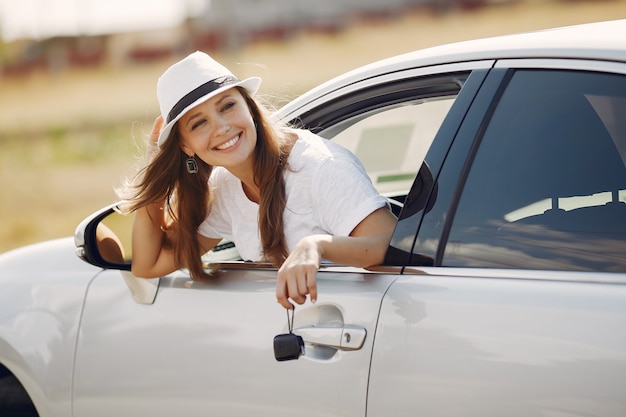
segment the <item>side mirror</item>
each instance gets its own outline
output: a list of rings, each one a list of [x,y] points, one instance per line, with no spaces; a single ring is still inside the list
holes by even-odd
[[[117,204],[113,204],[94,213],[81,222],[77,227],[74,236],[77,256],[86,262],[96,266],[108,269],[114,269],[127,271],[131,271],[131,263],[125,252],[124,245],[120,236],[122,231],[130,231],[132,220],[118,211]],[[122,226],[122,223],[127,223],[127,227]]]
[[[125,247],[130,248],[130,234],[132,230],[132,218],[121,213],[115,203],[94,213],[81,222],[76,229],[74,236],[77,257],[92,265],[106,269],[111,269],[120,271],[135,301],[142,304],[152,304],[156,297],[160,278],[148,279],[135,277],[131,272],[131,255],[125,251]]]

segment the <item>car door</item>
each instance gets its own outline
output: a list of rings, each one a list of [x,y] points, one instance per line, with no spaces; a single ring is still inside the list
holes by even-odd
[[[502,416],[590,415],[623,416],[626,410],[623,388],[626,384],[626,196],[626,124],[626,67],[605,61],[521,60],[499,61],[484,82],[451,145],[434,143],[426,158],[435,179],[427,189],[427,202],[412,210],[406,205],[396,232],[402,223],[420,224],[420,230],[413,242],[395,236],[391,246],[413,264],[404,269],[405,276],[395,281],[383,300],[372,360],[368,401],[368,416],[459,415]],[[408,200],[420,201],[410,193]]]
[[[263,264],[221,261],[218,279],[211,283],[192,282],[185,270],[160,278],[154,300],[146,304],[138,303],[128,292],[128,277],[115,270],[104,270],[91,284],[85,301],[76,351],[73,404],[75,416],[127,416],[140,414],[163,416],[174,414],[240,416],[244,415],[365,416],[370,362],[381,301],[390,284],[400,276],[401,266],[380,267],[367,270],[327,264],[318,273],[318,303],[295,308],[293,328],[305,341],[305,353],[298,360],[279,362],[274,358],[273,337],[288,332],[288,313],[276,303],[274,294],[276,270]],[[421,160],[446,117],[456,105],[458,95],[471,97],[458,102],[469,103],[491,63],[485,62],[405,71],[367,79],[338,90],[300,113],[290,115],[326,138],[336,140],[352,150],[361,158],[374,183],[398,214],[421,165]],[[470,70],[475,67],[481,68],[474,76]]]
[[[243,269],[225,269],[218,281],[208,284],[192,282],[184,272],[161,278],[156,299],[152,305],[137,304],[131,297],[118,271],[105,271],[91,284],[86,301],[78,340],[74,384],[74,416],[134,416],[138,415],[167,416],[182,414],[189,416],[297,415],[310,416],[330,415],[363,416],[364,412],[369,360],[379,305],[384,292],[394,276],[371,274],[361,271],[345,272],[329,269],[319,274],[319,303],[296,308],[294,327],[301,330],[313,327],[328,334],[319,346],[314,335],[306,336],[305,356],[298,360],[279,363],[273,356],[273,336],[287,332],[287,311],[276,303],[274,292],[276,270],[250,267]],[[347,334],[363,335],[363,343],[341,347],[343,328]]]

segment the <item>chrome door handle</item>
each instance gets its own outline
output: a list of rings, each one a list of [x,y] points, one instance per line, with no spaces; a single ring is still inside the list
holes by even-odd
[[[366,329],[355,327],[322,327],[308,326],[294,329],[293,333],[301,336],[306,344],[318,345],[325,346],[341,350],[359,350],[363,345],[367,334]]]

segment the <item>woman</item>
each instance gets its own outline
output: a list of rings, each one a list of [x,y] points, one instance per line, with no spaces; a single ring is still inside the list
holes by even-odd
[[[276,292],[278,302],[287,309],[294,308],[289,299],[303,305],[308,294],[313,303],[317,298],[316,274],[322,260],[361,267],[382,263],[395,223],[395,218],[388,209],[386,200],[376,192],[358,160],[348,151],[309,132],[273,125],[253,97],[262,81],[255,77],[240,81],[227,69],[202,52],[195,52],[167,69],[158,82],[157,91],[161,112],[154,125],[149,145],[149,161],[125,194],[130,210],[136,213],[132,231],[133,274],[145,278],[165,275],[183,267],[188,268],[193,279],[200,280],[208,277],[201,264],[201,254],[211,249],[224,237],[234,241],[243,260],[268,261],[279,267]]]

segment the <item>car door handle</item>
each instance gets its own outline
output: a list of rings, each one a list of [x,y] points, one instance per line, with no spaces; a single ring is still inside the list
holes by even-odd
[[[366,329],[355,327],[323,327],[307,326],[296,328],[292,332],[302,337],[303,341],[308,344],[325,346],[341,350],[359,350],[363,345],[367,334]]]

